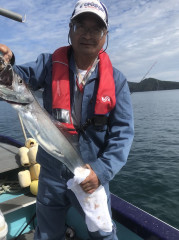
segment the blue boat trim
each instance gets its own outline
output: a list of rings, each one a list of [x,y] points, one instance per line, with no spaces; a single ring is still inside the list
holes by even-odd
[[[144,239],[157,240],[178,240],[179,238],[179,230],[169,225],[153,216],[142,210],[127,202],[116,196],[112,194],[111,195],[111,199],[113,216],[114,220],[115,220],[123,225]]]
[[[23,146],[22,143],[21,143],[18,141],[13,139],[13,138],[1,135],[0,136],[0,142],[2,143],[6,143],[19,148]]]

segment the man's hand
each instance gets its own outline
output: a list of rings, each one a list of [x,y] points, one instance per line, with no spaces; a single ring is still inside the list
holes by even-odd
[[[6,63],[9,64],[12,58],[13,54],[11,50],[5,45],[4,44],[0,44],[0,51],[3,55],[3,57]]]
[[[96,174],[90,166],[91,165],[87,164],[84,166],[89,169],[90,169],[90,173],[89,175],[80,185],[85,192],[89,194],[91,194],[100,186],[100,182]]]

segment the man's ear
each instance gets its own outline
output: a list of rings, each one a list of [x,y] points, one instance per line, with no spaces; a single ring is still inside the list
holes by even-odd
[[[69,26],[69,34],[68,34],[71,39],[71,33],[72,27],[72,23],[70,21]]]
[[[73,24],[71,21],[69,24],[69,28],[71,31]]]
[[[68,42],[70,46],[71,44],[71,27],[69,30],[68,37]]]

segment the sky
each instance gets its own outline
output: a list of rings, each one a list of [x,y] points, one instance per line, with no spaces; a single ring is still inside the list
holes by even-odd
[[[129,82],[140,82],[144,77],[148,78],[151,77],[166,81],[179,81],[179,0],[102,0],[108,9],[109,19],[109,41],[107,51],[110,57],[113,66],[120,70],[126,77]],[[45,52],[51,53],[60,46],[68,45],[69,20],[74,8],[75,0],[20,0],[16,1],[12,0],[0,0],[0,8],[4,8],[26,16],[26,23],[20,23],[1,16],[0,17],[0,42],[11,48],[15,55],[16,59],[16,64],[22,64],[30,61],[34,61],[40,53]]]

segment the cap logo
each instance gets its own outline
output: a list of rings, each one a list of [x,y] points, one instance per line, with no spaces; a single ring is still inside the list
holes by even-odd
[[[81,4],[80,8],[82,8],[84,6],[85,7],[89,7],[94,8],[103,12],[104,12],[104,9],[97,4],[96,4],[92,2],[88,2],[88,3]]]

